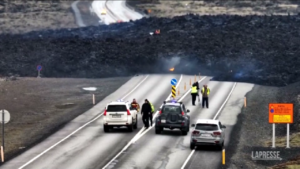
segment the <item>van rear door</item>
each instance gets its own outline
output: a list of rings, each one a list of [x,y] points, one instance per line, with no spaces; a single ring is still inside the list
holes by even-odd
[[[108,105],[106,112],[107,112],[107,116],[110,122],[111,121],[127,121],[127,109],[126,105],[122,104],[118,105]]]

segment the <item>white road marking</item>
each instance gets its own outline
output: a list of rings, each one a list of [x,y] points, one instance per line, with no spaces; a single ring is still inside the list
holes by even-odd
[[[100,114],[93,119],[89,121],[80,127],[64,138],[58,142],[42,152],[42,153],[39,154],[17,169],[22,169],[40,157],[55,147],[59,144],[61,143],[76,133],[91,123],[100,118],[103,114],[102,112],[101,114]],[[133,92],[136,89],[150,76],[148,74],[140,83],[139,82],[135,88],[134,88],[127,94],[121,99],[123,99]]]
[[[229,99],[232,93],[235,88],[237,83],[235,82],[230,92],[225,100],[216,114],[213,119],[214,120],[217,118],[219,114],[222,110],[225,105]],[[196,147],[197,148],[196,146],[194,150],[192,150],[192,151],[185,161],[182,167],[180,168],[183,169],[184,169],[188,162],[191,158],[195,151]]]
[[[233,92],[233,91],[235,88],[237,84],[238,83],[234,83],[234,84],[231,90],[223,104],[222,104],[220,108],[216,114],[213,119],[214,121],[218,116],[220,112],[221,112],[223,108],[226,104],[230,97]]]
[[[155,122],[153,125],[153,126],[150,127],[143,133],[138,137],[134,140],[133,144],[134,143],[149,131],[155,126]],[[191,89],[190,89],[177,101],[179,102],[183,100],[187,95],[188,94],[190,93]],[[153,118],[153,122],[155,118],[159,112],[160,111],[157,111],[154,116]],[[204,77],[200,80],[198,81],[199,83],[205,79],[206,77],[207,76]],[[162,108],[163,104],[162,106],[159,108]]]
[[[188,157],[187,156],[187,160],[186,160],[181,168],[181,169],[185,169],[184,168],[188,162],[190,158],[191,158],[195,151],[195,149],[193,150],[192,151]]]
[[[143,130],[144,132],[145,128],[143,127],[139,132],[139,133],[137,133],[125,147],[113,158],[101,169],[105,169],[106,168],[117,158],[131,145],[135,142],[134,139],[135,141],[137,137],[139,140],[140,136],[139,138],[140,133],[142,133]],[[182,79],[183,75],[182,74],[176,86],[176,88],[178,87]],[[171,97],[172,93],[170,93],[170,95],[165,99],[167,100]],[[159,111],[158,111],[154,114],[156,115]],[[161,108],[163,104],[159,107]],[[155,116],[152,118],[155,119]],[[145,133],[142,134],[143,135]]]

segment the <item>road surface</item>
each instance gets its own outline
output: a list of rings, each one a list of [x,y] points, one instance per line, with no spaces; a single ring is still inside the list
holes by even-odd
[[[200,85],[207,83],[211,90],[210,99],[210,109],[205,109],[198,105],[192,107],[190,93],[188,89],[184,90],[182,86],[186,85],[189,89],[189,81],[194,80],[194,76],[180,75],[145,75],[134,77],[115,92],[96,105],[95,107],[73,120],[66,126],[48,138],[44,141],[3,165],[1,168],[6,169],[16,168],[21,169],[72,169],[77,168],[92,169],[111,168],[120,169],[144,169],[148,168],[159,169],[195,168],[208,169],[216,169],[220,168],[221,162],[221,152],[210,150],[190,150],[189,145],[191,131],[187,136],[182,136],[177,130],[171,131],[166,130],[162,134],[156,135],[152,127],[145,131],[139,116],[138,129],[131,133],[121,129],[108,133],[103,133],[102,114],[105,106],[108,102],[122,98],[131,101],[134,97],[142,104],[143,100],[147,98],[153,103],[156,108],[160,107],[163,101],[170,97],[171,87],[170,80],[174,78],[178,79],[178,90],[181,90],[178,96],[190,111],[191,120],[191,124],[195,122],[198,118],[220,118],[221,122],[227,126],[226,131],[226,141],[225,145],[228,145],[230,133],[236,122],[236,119],[243,105],[244,95],[252,89],[253,85],[240,83],[210,81],[210,77],[199,77]]]
[[[120,1],[108,0],[110,1],[93,1],[92,3],[92,7],[94,11],[98,16],[103,23],[107,25],[112,24],[110,23],[115,23],[119,21],[124,22],[128,22],[131,20],[135,20],[143,18],[143,15],[137,12],[130,9],[126,6],[126,0]],[[104,9],[106,11],[106,15],[101,14],[101,13]]]
[[[103,132],[102,116],[99,115],[97,119],[85,125],[85,123],[98,114],[104,111],[104,107],[109,102],[123,98],[125,100],[131,101],[135,97],[141,105],[144,99],[147,99],[153,103],[155,107],[160,107],[164,100],[170,97],[171,90],[171,86],[170,82],[172,78],[180,79],[181,75],[150,75],[143,77],[141,76],[135,77],[128,82],[113,94],[95,106],[93,110],[83,114],[68,124],[68,125],[39,144],[2,166],[1,169],[22,168],[35,169],[45,169],[66,168],[64,169],[82,168],[86,169],[91,168],[98,168],[106,163],[118,152],[140,131],[143,126],[140,115],[138,121],[138,129],[131,133],[129,133],[125,130],[119,130],[114,132],[108,133]],[[67,138],[65,137],[83,125],[86,126]],[[129,92],[131,90],[133,91],[126,95],[125,92]],[[54,145],[51,149],[47,149]],[[133,89],[136,85],[138,87]]]
[[[189,146],[190,140],[190,133],[186,136],[182,136],[180,131],[178,130],[171,131],[166,129],[163,134],[155,134],[154,127],[148,131],[148,132],[136,139],[136,141],[116,158],[105,166],[104,168],[111,169],[136,169],[134,168],[143,169],[178,169],[182,168],[191,169],[219,169],[222,163],[222,151],[216,151],[212,148],[196,151],[191,151]],[[236,122],[237,116],[241,110],[244,102],[244,95],[253,88],[253,84],[248,84],[228,82],[221,82],[209,81],[209,77],[200,82],[200,86],[207,83],[211,90],[210,99],[210,109],[200,108],[202,106],[192,106],[190,94],[181,101],[186,104],[186,108],[190,110],[191,124],[195,123],[199,118],[212,119],[218,119],[220,113],[220,119],[223,124],[227,125],[226,134],[226,138],[225,149],[228,144],[232,128]],[[188,157],[192,153],[191,159]],[[225,105],[226,101],[230,104]]]

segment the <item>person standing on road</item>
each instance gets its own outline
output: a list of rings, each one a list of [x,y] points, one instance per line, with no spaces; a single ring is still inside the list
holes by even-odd
[[[139,112],[140,110],[140,106],[137,102],[136,99],[132,99],[134,100],[131,102],[131,107],[135,109]]]
[[[155,109],[152,103],[148,101],[149,105],[150,103],[151,109],[151,113],[149,114],[150,126],[154,125],[153,124],[153,115],[155,111]]]
[[[142,113],[142,118],[145,128],[148,128],[149,126],[149,115],[151,112],[151,106],[148,101],[149,100],[145,99],[145,102],[142,106],[141,115]]]
[[[192,100],[192,105],[195,106],[195,104],[196,98],[198,93],[197,86],[192,86],[191,90]]]
[[[209,102],[208,97],[210,93],[210,89],[206,86],[208,85],[204,85],[201,91],[202,95],[202,106],[204,109],[204,105],[206,102],[206,108],[209,108]]]
[[[199,91],[200,87],[199,89],[199,85],[198,81],[196,82],[192,85],[197,87],[198,94],[197,92],[198,99],[198,102],[200,102],[200,98]]]

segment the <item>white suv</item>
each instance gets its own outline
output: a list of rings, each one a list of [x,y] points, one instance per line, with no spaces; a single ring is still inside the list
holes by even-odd
[[[130,103],[121,101],[117,101],[119,102],[112,102],[107,105],[105,111],[103,115],[104,116],[103,120],[103,124],[104,132],[109,132],[109,129],[113,129],[113,127],[123,127],[123,126],[127,127],[130,132],[134,131],[133,130],[133,129],[137,129],[138,117],[137,109],[131,108]]]
[[[195,123],[197,124],[192,124],[192,127],[195,127],[195,129],[192,133],[190,143],[190,148],[193,149],[198,145],[212,145],[217,146],[221,151],[223,147],[225,139],[225,128],[227,128],[223,125],[221,123],[219,120],[204,119],[200,119]]]

